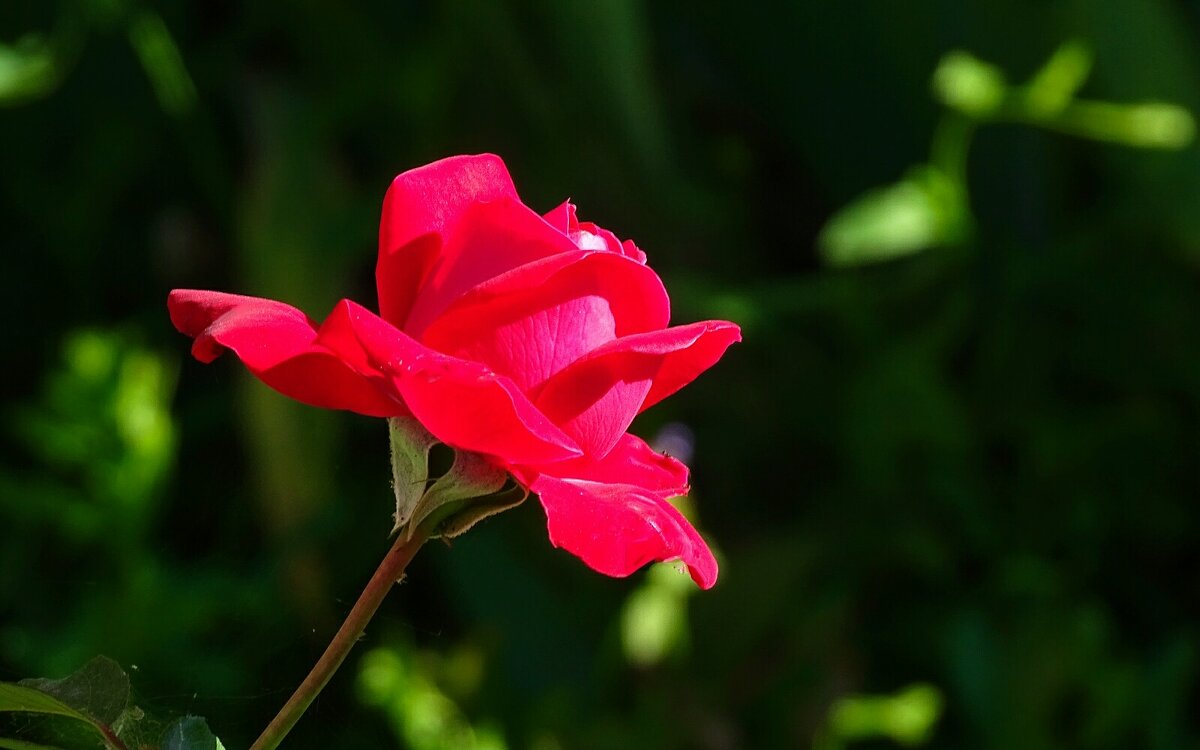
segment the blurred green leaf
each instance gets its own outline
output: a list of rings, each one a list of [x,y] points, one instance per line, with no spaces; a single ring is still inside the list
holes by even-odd
[[[899,183],[869,191],[831,217],[819,234],[818,243],[826,262],[836,266],[851,266],[907,256],[932,247],[952,244],[965,238],[969,221],[963,187],[939,169],[927,165],[915,168]]]
[[[58,80],[56,60],[53,48],[41,35],[28,34],[12,45],[0,44],[0,104],[11,104],[47,94],[57,85]]]
[[[1185,148],[1193,141],[1196,128],[1192,114],[1178,105],[1162,102],[1151,102],[1136,104],[1120,104],[1105,102],[1075,101],[1055,119],[1048,122],[1047,126],[1081,137],[1135,147],[1174,150]]]
[[[1026,108],[1039,116],[1050,117],[1058,114],[1068,105],[1078,90],[1086,81],[1091,71],[1093,59],[1090,48],[1079,41],[1070,41],[1060,46],[1042,68],[1037,72],[1024,89],[1023,96]]]
[[[129,29],[130,42],[136,53],[164,111],[173,116],[187,115],[194,106],[197,98],[196,89],[183,61],[182,55],[163,19],[156,12],[145,10],[138,13],[131,22]]]
[[[893,696],[850,696],[838,700],[831,710],[829,722],[832,734],[843,741],[886,737],[906,746],[917,746],[925,743],[931,735],[942,710],[942,694],[937,688],[926,684],[918,684],[907,687]]]
[[[997,111],[1002,104],[1007,92],[1007,86],[1003,73],[995,66],[985,62],[964,51],[953,51],[944,56],[935,70],[933,77],[933,89],[938,99],[946,106],[976,118],[983,118]]]

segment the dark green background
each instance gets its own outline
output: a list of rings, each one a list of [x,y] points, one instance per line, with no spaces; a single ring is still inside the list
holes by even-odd
[[[837,708],[844,697],[932,685],[943,702],[929,748],[1186,748],[1200,743],[1200,533],[1200,150],[1137,150],[1010,124],[980,128],[969,156],[973,233],[963,241],[884,264],[830,269],[816,248],[818,231],[838,209],[924,160],[942,111],[929,78],[945,52],[964,48],[1024,81],[1068,38],[1090,46],[1096,65],[1081,94],[1109,101],[1167,100],[1200,112],[1200,3],[1157,0],[653,2],[176,2],[7,0],[0,9],[0,44],[53,56],[52,79],[0,107],[0,373],[0,679],[63,675],[99,652],[128,666],[141,705],[161,715],[201,713],[230,750],[246,747],[306,672],[387,547],[391,507],[383,421],[295,405],[254,381],[233,359],[201,367],[166,318],[170,287],[210,288],[284,299],[320,319],[341,296],[374,305],[374,242],[382,196],[393,174],[449,154],[488,151],[503,155],[527,204],[546,211],[571,196],[584,216],[637,241],[672,291],[675,322],[725,316],[743,324],[745,339],[708,375],[634,424],[648,438],[670,421],[692,428],[696,521],[723,559],[717,588],[685,598],[688,636],[656,665],[632,666],[622,645],[621,612],[647,579],[608,580],[548,544],[536,502],[487,522],[452,545],[423,551],[356,651],[285,748],[782,748],[838,745]],[[455,735],[413,740],[413,716],[442,716]],[[884,736],[845,742],[854,747],[896,747]],[[370,671],[392,675],[386,701]]]

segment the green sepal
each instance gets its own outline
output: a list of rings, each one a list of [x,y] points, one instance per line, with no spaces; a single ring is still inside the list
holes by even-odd
[[[453,465],[447,473],[434,482],[418,501],[413,511],[406,533],[411,537],[415,529],[428,522],[436,525],[430,536],[441,536],[440,527],[448,521],[450,514],[457,515],[457,506],[465,501],[483,500],[501,489],[509,476],[505,470],[493,465],[480,454],[456,449]],[[463,505],[474,505],[472,501]]]
[[[413,417],[393,417],[388,419],[393,486],[396,502],[393,533],[408,525],[420,500],[426,492],[429,478],[428,467],[430,450],[438,441]]]

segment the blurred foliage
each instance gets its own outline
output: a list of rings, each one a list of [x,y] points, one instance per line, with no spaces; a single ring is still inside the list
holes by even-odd
[[[671,289],[676,321],[726,316],[745,324],[747,338],[716,369],[634,425],[646,437],[669,423],[688,426],[697,523],[723,550],[720,584],[703,594],[677,588],[669,566],[617,582],[550,548],[536,502],[482,523],[447,550],[429,547],[287,747],[501,747],[517,749],[859,747],[1188,748],[1200,741],[1200,510],[1200,151],[1192,133],[1200,102],[1200,5],[1190,0],[703,2],[251,3],[111,0],[0,3],[0,220],[5,228],[1,304],[9,325],[0,416],[0,680],[68,673],[101,652],[129,668],[141,707],[158,716],[204,715],[228,747],[246,747],[306,672],[385,550],[392,508],[383,421],[304,408],[268,391],[231,361],[199,366],[166,319],[164,300],[170,287],[212,288],[286,299],[320,319],[342,295],[370,304],[378,206],[394,173],[448,154],[488,150],[504,155],[528,204],[548,210],[569,195],[589,219],[638,241]]]

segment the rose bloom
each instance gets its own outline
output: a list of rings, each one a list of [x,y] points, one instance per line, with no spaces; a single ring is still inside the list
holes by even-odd
[[[662,283],[636,245],[577,217],[569,201],[542,216],[521,203],[504,163],[494,155],[451,157],[396,176],[384,199],[376,273],[379,315],[350,300],[340,301],[320,326],[292,306],[277,301],[210,291],[174,290],[167,301],[174,326],[195,339],[191,352],[205,363],[229,349],[265,384],[303,403],[379,417],[413,416],[437,439],[454,448],[478,452],[538,496],[547,516],[549,539],[601,573],[624,577],[650,561],[682,560],[700,587],[713,586],[718,564],[702,538],[667,498],[687,493],[687,468],[626,431],[636,415],[680,389],[716,362],[741,333],[733,322],[709,321],[669,327],[669,299]]]

